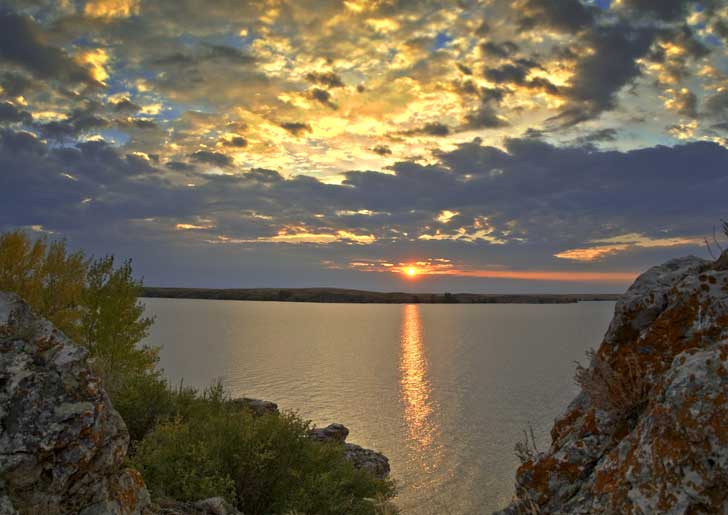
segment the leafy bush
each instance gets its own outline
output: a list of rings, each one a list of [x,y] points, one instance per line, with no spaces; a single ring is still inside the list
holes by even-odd
[[[189,388],[171,389],[157,367],[157,349],[139,344],[154,321],[143,316],[143,306],[138,300],[143,285],[132,277],[131,261],[116,265],[113,257],[89,258],[82,252],[69,252],[64,241],[49,242],[45,236],[34,240],[21,230],[0,235],[0,291],[17,292],[38,313],[47,318],[68,336],[88,349],[94,367],[100,374],[114,406],[127,424],[131,437],[130,460],[140,471],[155,498],[189,501],[220,495],[248,513],[272,513],[359,514],[394,513],[386,501],[394,495],[393,484],[356,469],[344,458],[341,446],[317,443],[307,437],[308,424],[293,414],[256,417],[226,396],[220,381],[201,393]]]
[[[154,499],[194,500],[215,495],[222,496],[246,513],[261,513],[370,514],[379,513],[383,501],[395,495],[392,482],[377,479],[367,472],[357,470],[345,459],[341,445],[316,443],[307,436],[309,425],[294,414],[269,414],[258,417],[225,398],[219,383],[199,396],[191,398],[187,394],[180,404],[175,417],[159,424],[139,445],[131,463],[140,470]]]

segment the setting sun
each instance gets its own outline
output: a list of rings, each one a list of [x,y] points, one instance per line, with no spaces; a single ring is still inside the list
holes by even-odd
[[[406,270],[406,274],[411,277],[413,277],[417,275],[417,271],[416,268],[412,267],[408,267]]]

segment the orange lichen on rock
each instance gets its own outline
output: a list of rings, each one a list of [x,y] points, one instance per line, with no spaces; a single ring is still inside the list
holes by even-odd
[[[520,467],[517,474],[517,499],[502,514],[518,514],[524,499],[537,501],[540,512],[569,514],[656,513],[722,513],[728,504],[728,270],[698,258],[690,257],[671,261],[651,269],[637,279],[615,306],[615,314],[602,344],[592,358],[590,366],[579,370],[576,377],[583,389],[553,426],[551,448]]]

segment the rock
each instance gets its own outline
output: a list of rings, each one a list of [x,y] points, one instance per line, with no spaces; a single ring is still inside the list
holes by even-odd
[[[333,423],[323,428],[315,428],[309,431],[309,437],[314,440],[326,443],[343,444],[344,448],[344,456],[357,469],[367,470],[380,479],[384,479],[389,475],[390,469],[388,458],[382,454],[372,450],[363,448],[357,445],[345,442],[349,434],[349,429],[341,423]]]
[[[390,467],[388,458],[381,453],[368,449],[363,448],[357,445],[349,443],[344,443],[344,454],[347,460],[349,460],[355,468],[369,471],[376,477],[380,479],[385,479],[390,474]]]
[[[261,416],[267,414],[276,414],[279,412],[277,404],[270,401],[248,398],[233,399],[232,402],[252,411],[257,416]]]
[[[615,513],[728,513],[728,267],[689,256],[650,269],[638,278],[616,305],[614,318],[586,374],[595,381],[582,382],[581,392],[553,424],[551,448],[525,461],[516,473],[516,499],[502,513],[610,514]],[[605,363],[611,372],[603,373]]]
[[[309,433],[310,438],[318,441],[344,443],[349,433],[349,429],[341,423],[333,423],[324,428],[314,428]]]
[[[124,515],[145,513],[149,504],[149,495],[138,472],[123,467],[129,438],[124,422],[112,406],[98,379],[86,363],[86,351],[72,343],[49,322],[33,314],[29,307],[15,295],[0,293],[0,513],[45,514],[74,513],[84,515],[105,514]]]

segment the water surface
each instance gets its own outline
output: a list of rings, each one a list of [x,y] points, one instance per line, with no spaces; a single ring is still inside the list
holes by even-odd
[[[531,423],[541,446],[547,446],[550,424],[577,391],[572,381],[574,360],[583,359],[585,350],[598,344],[612,315],[614,302],[591,302],[555,305],[453,305],[329,304],[156,299],[145,299],[148,311],[158,317],[148,341],[162,346],[161,364],[170,379],[201,387],[222,376],[231,394],[273,400],[283,409],[293,409],[319,426],[339,421],[351,429],[349,441],[387,454],[401,491],[396,501],[404,514],[486,514],[505,505],[512,496],[516,460],[512,452],[524,429]]]

